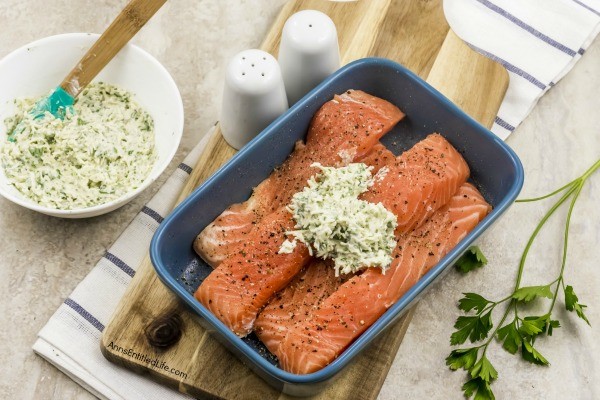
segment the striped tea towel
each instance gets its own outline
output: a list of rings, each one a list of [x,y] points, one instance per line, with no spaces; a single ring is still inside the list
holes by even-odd
[[[58,368],[94,395],[103,399],[154,400],[188,399],[189,397],[167,388],[147,378],[108,362],[100,352],[100,340],[102,332],[109,321],[137,268],[147,254],[150,241],[155,231],[164,218],[172,209],[185,183],[214,130],[213,127],[190,153],[154,196],[107,251],[103,257],[58,309],[38,334],[33,350]]]
[[[148,379],[112,364],[104,359],[99,350],[100,335],[125,291],[126,287],[146,253],[152,236],[158,225],[173,206],[178,195],[203,149],[210,134],[206,135],[155,196],[127,228],[88,275],[60,307],[40,332],[33,349],[96,396],[105,399],[150,400],[187,399],[188,397],[165,388]],[[454,31],[473,48],[504,65],[510,73],[510,86],[492,130],[505,139],[527,115],[540,97],[572,68],[596,35],[600,26],[600,0],[445,0],[444,5],[447,18]]]
[[[449,24],[455,32],[460,37],[475,50],[503,65],[509,71],[510,81],[504,101],[495,120],[492,131],[503,139],[507,138],[530,112],[541,96],[555,84],[570,70],[583,54],[600,30],[600,0],[444,0],[444,11]]]

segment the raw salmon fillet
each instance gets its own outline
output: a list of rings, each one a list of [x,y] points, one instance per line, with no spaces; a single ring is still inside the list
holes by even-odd
[[[372,174],[376,174],[379,170],[385,166],[394,162],[396,158],[395,155],[382,144],[378,143],[363,157],[356,160],[354,162],[364,163],[368,165],[373,167]]]
[[[317,306],[328,297],[344,282],[350,278],[350,274],[336,277],[332,260],[312,259],[306,268],[300,273],[281,291],[277,293],[259,315],[256,320],[254,329],[260,339],[269,349],[277,347],[285,335],[290,323],[296,324],[309,317],[313,310]],[[376,174],[381,168],[395,161],[395,155],[382,144],[378,142],[366,156],[356,161],[361,162],[373,167],[372,174]]]
[[[215,267],[232,253],[241,241],[245,241],[247,235],[254,225],[280,207],[288,204],[294,194],[305,187],[309,178],[318,172],[318,168],[309,166],[317,161],[325,166],[343,165],[365,156],[381,137],[391,130],[395,124],[403,118],[404,114],[391,103],[358,90],[349,90],[323,105],[315,115],[310,125],[305,144],[300,141],[296,144],[294,151],[282,165],[274,170],[269,177],[255,188],[251,197],[245,202],[232,205],[227,209],[200,233],[194,243],[194,249],[208,264]]]
[[[295,224],[292,215],[283,207],[259,223],[247,234],[238,251],[227,258],[208,276],[196,291],[195,297],[237,335],[244,336],[251,331],[257,315],[272,296],[287,285],[291,280],[309,261],[308,250],[305,245],[298,246],[289,254],[276,254],[285,239],[283,232],[293,230]],[[448,201],[468,177],[469,169],[461,155],[440,135],[432,134],[389,164],[385,176],[377,181],[365,195],[369,201],[380,202],[398,218],[400,228],[396,230],[397,234],[407,232],[402,230],[411,225],[403,221],[420,221],[425,219]],[[403,214],[407,210],[413,214],[408,218]],[[371,190],[376,191],[377,195],[371,195]]]
[[[255,324],[255,332],[259,338],[271,352],[275,352],[291,327],[301,323],[310,317],[315,309],[347,280],[352,276],[344,275],[336,277],[332,260],[313,259],[307,267],[293,279],[287,287],[275,295],[257,318]]]
[[[377,173],[382,167],[395,160],[394,154],[390,151],[381,143],[377,143],[366,155],[356,160],[356,162],[361,162],[373,167],[372,174]],[[233,214],[229,214],[231,210],[237,207],[244,207],[246,203],[241,203],[232,206],[230,209],[222,214],[227,216],[230,215],[232,219],[234,218]],[[247,235],[251,228],[257,222],[254,222],[248,226],[248,231],[244,233],[245,228],[237,230],[237,234],[243,233]],[[231,255],[235,251],[235,247],[233,244],[228,247],[228,255]],[[223,228],[227,232],[231,232],[228,234],[233,234],[233,231]],[[219,251],[224,251],[222,247]],[[197,245],[199,239],[196,242]],[[239,247],[239,244],[235,245]],[[217,265],[213,265],[215,268]]]
[[[290,329],[275,353],[283,370],[298,374],[307,374],[321,369],[330,363],[418,281],[421,277],[455,246],[490,212],[491,208],[474,186],[467,183],[460,187],[449,203],[438,211],[421,226],[409,233],[402,235],[394,252],[394,260],[390,268],[383,275],[380,269],[371,268],[345,282],[314,311],[310,318]]]
[[[397,216],[398,224],[395,232],[400,233],[408,232],[421,224],[437,209],[444,205],[452,196],[469,175],[469,170],[468,166],[462,157],[450,143],[441,135],[435,133],[429,135],[400,156],[396,160],[392,165],[388,166],[389,170],[382,179],[376,180],[370,190],[362,195],[362,199],[375,203],[380,202],[389,210]]]
[[[252,330],[256,315],[260,310],[276,292],[285,287],[298,272],[310,259],[307,248],[300,242],[292,254],[277,254],[282,242],[285,238],[284,231],[293,230],[295,223],[291,215],[283,206],[280,209],[266,217],[249,232],[237,251],[229,256],[203,283],[195,293],[196,298],[237,334],[243,337]],[[374,167],[374,173],[396,158],[383,144],[377,143],[367,155],[361,158],[361,162]]]
[[[303,243],[299,243],[291,254],[278,254],[279,249],[286,237],[285,232],[293,229],[295,223],[290,213],[283,207],[262,220],[256,228],[250,231],[242,244],[242,250],[228,257],[207,277],[195,292],[195,297],[238,336],[245,336],[251,331],[257,314],[273,295],[289,283],[298,272],[310,259],[307,247]]]
[[[396,159],[386,147],[379,144],[361,161],[374,166],[375,171],[387,166],[388,170],[383,179],[378,182],[362,197],[373,202],[380,202],[397,216],[398,224],[396,235],[398,240],[402,233],[408,232],[427,218],[437,209],[447,203],[456,191],[467,179],[469,172],[467,164],[457,151],[440,134],[432,134]],[[271,352],[275,353],[279,344],[285,336],[288,330],[297,325],[310,316],[324,298],[308,295],[306,290],[312,290],[319,283],[310,284],[311,278],[325,275],[321,270],[324,266],[314,261],[303,274],[305,278],[303,285],[289,285],[260,313],[254,328],[259,338]],[[319,287],[323,293],[333,293],[341,281],[329,279],[325,281],[329,286]],[[305,298],[301,304],[290,304],[291,299]],[[312,265],[316,265],[316,271],[311,271]],[[299,317],[290,318],[290,313]]]
[[[300,323],[311,315],[313,310],[342,284],[353,275],[348,274],[336,277],[332,260],[312,259],[306,268],[300,273],[281,291],[275,295],[257,317],[254,329],[260,340],[270,349],[276,349],[291,325]],[[382,144],[378,142],[365,157],[361,158],[356,162],[361,162],[373,167],[372,174],[376,174],[383,167],[394,162],[397,157]]]

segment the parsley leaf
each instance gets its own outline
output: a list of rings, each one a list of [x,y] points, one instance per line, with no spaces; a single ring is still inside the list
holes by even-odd
[[[522,355],[523,359],[535,364],[542,365],[549,365],[549,363],[528,341],[523,341],[522,351]]]
[[[468,338],[473,342],[484,342],[476,347],[453,350],[446,359],[446,364],[453,370],[464,369],[468,371],[469,379],[462,387],[465,396],[477,400],[495,400],[490,385],[499,375],[486,356],[492,338],[496,338],[507,352],[514,354],[520,351],[523,359],[536,365],[549,365],[549,361],[534,347],[537,336],[546,334],[551,337],[554,329],[561,327],[560,321],[551,319],[558,295],[558,288],[562,286],[564,290],[565,306],[568,311],[575,311],[579,318],[590,324],[584,312],[586,305],[580,303],[571,286],[565,286],[564,278],[570,222],[574,206],[584,185],[589,177],[600,168],[599,159],[583,175],[558,189],[547,195],[530,199],[517,200],[517,202],[532,202],[548,198],[560,194],[560,198],[544,215],[532,233],[522,253],[514,291],[506,297],[498,301],[491,301],[478,294],[472,293],[463,293],[464,297],[459,300],[458,308],[468,313],[473,311],[476,315],[458,317],[450,341],[452,345],[465,343]],[[566,217],[561,268],[559,276],[547,285],[520,287],[528,254],[541,229],[560,206],[568,201],[570,205]],[[470,247],[454,266],[464,274],[484,265],[488,262],[477,247]],[[539,298],[547,298],[553,300],[547,312],[540,316],[526,314],[527,304]],[[492,313],[497,306],[508,302],[498,325],[492,330]],[[520,311],[526,311],[520,315]]]
[[[516,327],[515,321],[511,322],[503,327],[499,328],[497,332],[497,338],[501,341],[503,341],[503,348],[511,354],[515,354],[518,350],[522,342],[522,339]]]
[[[450,369],[455,370],[462,368],[467,371],[471,369],[475,364],[477,358],[478,352],[478,348],[474,347],[474,348],[459,349],[453,350],[450,354],[446,359],[446,365],[450,367]]]
[[[495,400],[495,397],[490,387],[490,384],[480,378],[475,378],[466,382],[462,387],[465,397],[469,398],[475,394],[475,400]]]
[[[529,316],[520,321],[522,322],[519,332],[523,335],[531,337],[534,337],[546,331],[547,321],[549,321],[549,315],[544,315],[542,316]]]
[[[548,336],[552,336],[554,327],[555,328],[560,328],[561,326],[559,321],[557,320],[549,320],[547,323],[547,332]]]
[[[471,342],[476,342],[486,337],[493,326],[491,318],[491,310],[483,316],[464,316],[458,317],[454,326],[458,330],[452,334],[450,339],[451,345],[463,344],[468,337]]]
[[[564,291],[566,309],[569,311],[576,311],[577,315],[582,319],[589,325],[591,326],[590,322],[585,315],[583,310],[588,306],[579,303],[579,300],[573,290],[573,286],[567,285]]]
[[[468,312],[474,309],[479,313],[483,311],[486,306],[492,302],[486,299],[480,295],[475,293],[462,293],[466,296],[459,300],[459,309]]]
[[[527,302],[531,301],[538,297],[545,297],[551,299],[553,298],[553,294],[550,289],[550,285],[544,285],[542,286],[534,286],[522,287],[515,291],[512,296],[515,300]]]
[[[473,366],[473,367],[470,371],[471,377],[474,378],[478,377],[486,382],[490,382],[498,377],[498,373],[497,372],[485,355]]]
[[[463,273],[467,273],[473,270],[481,267],[487,264],[488,261],[478,246],[470,246],[467,250],[457,261],[454,266]]]

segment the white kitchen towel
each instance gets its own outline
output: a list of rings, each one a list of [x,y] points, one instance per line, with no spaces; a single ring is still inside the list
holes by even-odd
[[[157,193],[134,219],[91,271],[64,302],[38,334],[38,338],[33,347],[34,351],[43,357],[93,394],[102,399],[149,400],[187,399],[188,397],[107,361],[100,352],[100,338],[103,331],[138,267],[147,253],[150,241],[158,226],[174,206],[177,198],[210,137],[215,132],[213,127],[182,162]]]
[[[449,24],[456,34],[475,50],[503,65],[509,71],[510,83],[504,100],[491,130],[503,139],[507,138],[531,111],[541,96],[561,79],[578,61],[600,30],[600,0],[444,0],[444,11]]]
[[[135,400],[150,399],[164,400],[189,398],[105,360],[99,349],[100,335],[147,251],[150,240],[158,225],[170,210],[203,149],[210,134],[207,134],[163,186],[156,195],[126,229],[89,274],[59,308],[40,332],[33,349],[99,398]],[[446,15],[454,31],[473,48],[504,65],[510,73],[510,86],[492,130],[505,139],[527,115],[540,97],[570,70],[596,35],[600,27],[600,0],[446,0],[444,4]]]

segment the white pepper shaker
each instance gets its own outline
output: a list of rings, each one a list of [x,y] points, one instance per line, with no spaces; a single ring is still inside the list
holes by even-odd
[[[332,73],[340,67],[340,58],[337,31],[334,23],[326,14],[315,10],[304,10],[294,14],[286,21],[282,33],[278,59],[282,72],[289,104],[292,105]]]
[[[221,131],[226,141],[234,148],[240,149],[271,123],[275,119],[289,108],[282,76],[277,60],[268,53],[257,49],[249,49],[241,52],[234,56],[227,66],[220,120]]]

